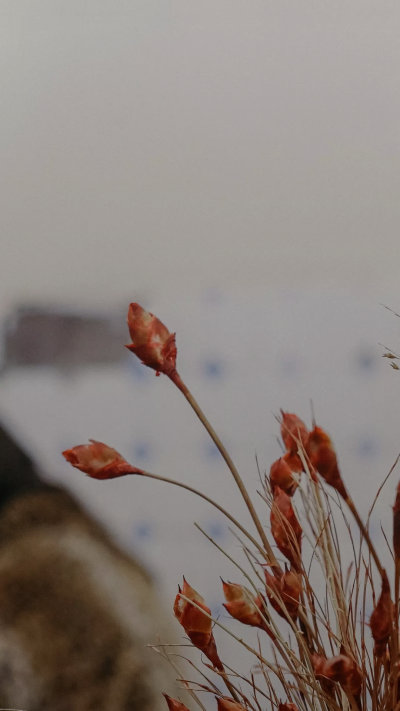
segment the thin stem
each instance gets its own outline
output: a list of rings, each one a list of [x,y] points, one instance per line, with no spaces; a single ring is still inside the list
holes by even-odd
[[[347,496],[344,499],[349,508],[353,515],[367,544],[370,551],[372,557],[378,569],[381,579],[384,575],[384,570],[381,564],[377,554],[374,546],[369,535],[369,533],[361,518],[351,497],[347,492]]]
[[[276,569],[281,569],[269,543],[263,527],[249,495],[240,475],[226,449],[215,431],[206,417],[195,399],[176,371],[170,375],[170,378],[183,394],[204,426],[220,452],[233,476],[249,511],[269,558],[269,562],[272,567]]]
[[[216,508],[228,518],[251,542],[263,556],[268,561],[267,555],[261,546],[243,526],[226,510],[211,498],[192,487],[181,482],[158,475],[143,470],[139,470],[133,473],[137,475],[142,476],[175,485],[188,491],[196,495],[205,500]]]

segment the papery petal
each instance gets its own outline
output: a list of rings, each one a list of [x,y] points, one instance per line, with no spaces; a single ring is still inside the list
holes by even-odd
[[[375,642],[374,649],[374,653],[379,657],[384,655],[393,629],[394,607],[390,593],[390,586],[385,570],[382,579],[382,585],[381,594],[377,604],[370,618],[370,625],[372,636]]]
[[[171,697],[165,693],[163,693],[163,695],[168,705],[169,711],[189,711],[189,710],[183,703],[178,700]]]
[[[195,591],[184,578],[183,588],[179,590],[174,603],[174,612],[175,616],[182,626],[187,634],[193,645],[203,652],[217,669],[223,670],[223,666],[218,656],[217,650],[212,631],[211,611],[200,594]],[[186,600],[182,596],[189,599]]]
[[[293,495],[298,486],[298,481],[293,477],[293,473],[300,474],[302,470],[302,466],[300,458],[295,454],[289,452],[272,464],[270,471],[270,482],[272,491],[274,492],[275,487],[278,486],[291,497]]]
[[[176,369],[176,361],[177,351],[175,341],[175,334],[171,334],[166,327],[159,319],[149,312],[145,311],[139,304],[134,303],[130,305],[128,313],[128,325],[132,343],[126,346],[131,352],[133,352],[146,366],[170,376]]]
[[[276,485],[274,493],[274,501],[271,510],[271,531],[277,545],[282,554],[287,558],[297,570],[299,567],[299,559],[301,551],[301,541],[302,529],[294,512],[290,497]]]
[[[298,449],[298,440],[305,446],[308,438],[309,433],[308,429],[302,420],[296,415],[292,413],[288,413],[281,410],[282,417],[281,430],[281,435],[286,449],[290,452],[297,453]]]
[[[244,707],[240,704],[232,699],[225,697],[216,697],[217,703],[218,711],[246,711]]]
[[[90,444],[83,445],[79,445],[63,452],[62,453],[63,457],[76,468],[82,471],[92,478],[103,480],[119,477],[128,474],[142,474],[142,470],[132,466],[114,449],[103,443],[94,440],[90,440]]]
[[[315,426],[309,437],[306,447],[306,450],[311,464],[324,480],[341,494],[343,498],[347,499],[347,492],[338,467],[337,458],[331,439],[328,435],[322,428]]]

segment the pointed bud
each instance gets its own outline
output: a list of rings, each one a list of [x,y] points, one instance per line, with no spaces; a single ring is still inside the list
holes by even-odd
[[[261,614],[261,610],[265,616],[266,612],[263,606],[263,602],[260,596],[256,597],[246,589],[239,585],[222,581],[224,595],[227,602],[223,606],[233,618],[239,621],[243,624],[256,627],[262,629],[271,635],[270,631]]]
[[[319,655],[312,655],[312,659],[315,673],[318,679],[321,677],[333,682],[339,682],[345,692],[350,693],[357,699],[361,692],[362,678],[362,672],[354,660],[345,653],[342,653],[329,659],[325,659]]]
[[[142,474],[142,470],[136,468],[132,466],[114,449],[100,442],[93,440],[89,440],[91,444],[80,445],[65,451],[61,453],[70,464],[74,467],[82,471],[92,478],[103,480],[119,477],[128,474]]]
[[[218,656],[215,642],[212,630],[212,621],[208,615],[211,615],[211,610],[207,606],[203,598],[184,579],[182,591],[180,588],[174,604],[174,612],[175,616],[182,626],[194,646],[203,652],[217,669],[223,670],[223,666]],[[192,600],[196,605],[190,604]]]
[[[281,410],[282,417],[281,430],[281,435],[285,446],[288,451],[293,453],[297,453],[299,446],[299,442],[305,447],[308,438],[309,432],[303,421],[296,415],[291,413],[286,413]]]
[[[299,711],[298,707],[293,703],[289,702],[284,702],[286,703],[280,703],[278,707],[278,711]]]
[[[278,601],[280,599],[282,600],[290,617],[295,621],[297,619],[301,590],[301,585],[298,577],[293,571],[286,570],[279,578],[275,575],[270,574],[266,569],[265,571],[266,587],[267,597],[272,607],[282,618],[287,619],[286,615]],[[274,592],[276,597],[271,593]]]
[[[274,493],[274,501],[271,510],[271,531],[277,545],[282,554],[287,558],[295,569],[299,569],[300,565],[301,545],[301,541],[302,529],[295,514],[290,497],[276,485]]]
[[[324,480],[328,484],[335,488],[341,496],[345,499],[347,498],[347,492],[338,467],[337,458],[331,439],[322,428],[315,426],[309,437],[306,448],[307,453],[311,464]]]
[[[400,561],[400,481],[397,488],[395,504],[393,508],[393,548],[396,561]],[[400,689],[400,683],[399,686]]]
[[[171,334],[163,323],[151,313],[146,311],[138,303],[132,303],[129,308],[127,320],[132,343],[125,346],[140,359],[143,364],[155,370],[157,375],[163,373],[169,376],[176,371],[176,361],[177,351],[175,343],[175,334]]]
[[[285,455],[272,464],[270,471],[270,484],[273,493],[277,485],[286,493],[292,497],[298,486],[298,482],[294,476],[293,478],[293,473],[299,475],[302,471],[302,464],[298,455],[288,452]]]
[[[372,636],[375,642],[374,649],[374,654],[380,658],[385,654],[392,630],[394,614],[394,608],[390,593],[390,584],[385,570],[382,579],[382,585],[381,594],[377,604],[370,618],[370,625]]]
[[[218,711],[245,711],[245,709],[242,705],[227,697],[216,697]]]
[[[169,696],[165,693],[163,693],[163,695],[168,705],[169,711],[189,711],[187,707],[181,702],[180,701]]]

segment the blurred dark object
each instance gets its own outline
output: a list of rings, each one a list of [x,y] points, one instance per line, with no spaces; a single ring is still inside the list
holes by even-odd
[[[44,482],[31,459],[0,425],[0,708],[14,708],[38,711],[163,711],[165,703],[160,692],[173,693],[173,676],[159,655],[146,648],[147,643],[157,643],[159,634],[163,641],[170,641],[169,624],[155,592],[153,581],[145,569],[116,546],[104,530],[67,491]]]
[[[19,366],[49,365],[66,370],[91,364],[113,364],[121,362],[125,356],[123,344],[128,337],[125,319],[106,315],[86,313],[73,313],[67,311],[34,307],[20,307],[6,320],[3,338],[3,360],[2,369]]]

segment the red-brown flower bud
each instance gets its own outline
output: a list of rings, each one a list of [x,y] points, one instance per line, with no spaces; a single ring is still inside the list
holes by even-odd
[[[293,620],[297,620],[301,590],[301,585],[298,576],[293,572],[288,570],[279,577],[271,574],[265,569],[266,589],[267,597],[272,607],[282,618],[287,619],[286,615],[278,601],[280,598],[284,604],[288,613]],[[276,598],[272,593],[275,593]]]
[[[129,308],[127,320],[132,343],[126,346],[131,351],[147,366],[155,370],[157,375],[163,373],[169,376],[176,371],[176,361],[177,351],[175,343],[175,334],[171,334],[163,323],[156,317],[152,314],[146,311],[138,303],[132,303]]]
[[[288,452],[285,455],[272,464],[270,471],[270,482],[273,493],[277,485],[286,493],[290,496],[293,495],[298,486],[298,481],[293,477],[293,473],[299,475],[302,471],[302,464],[298,455]]]
[[[333,682],[339,682],[345,692],[350,693],[356,698],[360,696],[362,681],[362,672],[354,660],[343,652],[335,657],[327,659],[317,654],[312,654],[312,662],[314,667],[314,671],[316,675],[321,681],[326,680]]]
[[[293,703],[289,702],[284,702],[286,703],[280,703],[278,707],[278,711],[299,711],[298,707]]]
[[[308,429],[302,420],[297,415],[290,413],[286,413],[281,410],[282,417],[281,430],[281,435],[286,449],[290,452],[297,453],[299,446],[299,441],[305,448],[309,433]]]
[[[203,652],[217,669],[223,670],[223,666],[218,656],[215,642],[212,630],[212,619],[207,615],[211,615],[211,610],[207,606],[203,598],[184,579],[182,591],[180,588],[174,604],[174,612],[175,616],[182,626],[194,646]],[[194,605],[189,601],[194,601]]]
[[[302,528],[296,516],[289,496],[276,485],[274,493],[274,501],[271,510],[271,531],[277,545],[282,554],[287,558],[295,569],[299,569],[300,565],[301,543]]]
[[[400,561],[400,482],[399,482],[396,495],[395,504],[393,508],[393,546],[394,554],[396,561]],[[400,683],[399,686],[400,689]]]
[[[380,597],[370,619],[370,626],[373,639],[375,643],[374,648],[374,652],[376,656],[381,657],[385,654],[392,630],[394,613],[394,608],[390,593],[390,586],[386,572],[385,570],[382,579],[382,587]]]
[[[183,703],[178,700],[171,697],[165,693],[163,693],[163,695],[168,705],[169,711],[189,711],[189,710]]]
[[[119,477],[128,474],[142,474],[142,470],[136,468],[131,465],[114,449],[100,442],[93,440],[89,440],[91,444],[80,445],[65,451],[62,453],[66,460],[76,468],[82,471],[92,478],[103,480]]]
[[[239,585],[222,581],[224,595],[227,602],[223,604],[229,614],[235,619],[246,625],[257,627],[271,634],[269,629],[262,617],[261,610],[265,617],[265,611],[263,607],[263,599],[259,596],[256,597],[246,589]]]
[[[218,711],[245,711],[245,707],[231,699],[227,697],[216,697],[217,703]]]
[[[311,464],[324,480],[330,485],[337,490],[345,500],[347,497],[347,492],[340,473],[337,462],[337,457],[331,439],[322,428],[315,426],[309,437],[306,447],[306,450]]]

